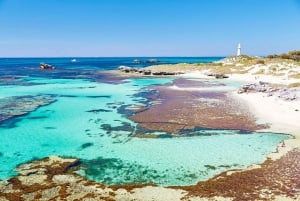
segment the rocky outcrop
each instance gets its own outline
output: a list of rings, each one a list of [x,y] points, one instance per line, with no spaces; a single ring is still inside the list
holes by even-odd
[[[119,69],[118,70],[125,73],[134,73],[144,75],[162,76],[171,76],[176,75],[183,74],[182,72],[168,71],[152,71],[148,69],[144,68],[134,68],[126,66],[121,66],[117,68]]]
[[[152,75],[165,75],[163,76],[170,75],[176,75],[176,72],[169,72],[159,71],[155,71],[157,72],[153,72]]]
[[[43,70],[51,70],[55,69],[55,67],[51,65],[45,63],[41,63],[40,65],[40,69]]]
[[[229,76],[224,74],[215,74],[215,78],[218,79],[220,79],[229,78]]]
[[[259,82],[257,83],[246,84],[244,85],[238,90],[238,93],[242,93],[259,92],[272,92],[277,89],[275,89],[270,86],[269,83],[263,82]]]
[[[217,79],[222,79],[229,78],[229,76],[225,74],[219,73],[209,73],[205,75],[209,76],[214,77]]]
[[[113,191],[107,188],[103,185],[88,181],[82,177],[74,175],[70,172],[80,164],[78,159],[65,159],[55,156],[51,156],[44,159],[21,165],[15,169],[19,174],[19,175],[6,181],[0,181],[0,200],[16,201],[21,200],[31,201],[40,200],[71,200],[69,201],[78,200],[112,200]]]
[[[261,92],[259,93],[264,93],[268,96],[274,96],[279,98],[283,100],[289,101],[293,101],[294,100],[299,99],[298,93],[299,95],[300,91],[300,88],[298,87],[294,88],[282,87],[276,87],[269,83],[260,81],[261,82],[256,83],[248,84],[243,85],[238,91],[239,94],[244,93],[256,93]]]

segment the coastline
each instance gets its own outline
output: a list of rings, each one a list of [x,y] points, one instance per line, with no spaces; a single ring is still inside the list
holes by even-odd
[[[224,173],[227,174],[232,174],[240,172],[246,172],[257,169],[261,169],[264,164],[270,160],[274,161],[276,163],[279,159],[284,158],[290,153],[300,148],[300,124],[296,121],[300,119],[300,94],[298,89],[296,100],[283,100],[275,96],[269,96],[265,93],[258,92],[238,94],[237,91],[231,92],[231,96],[237,100],[247,104],[251,112],[259,123],[264,123],[268,124],[269,128],[258,131],[267,132],[271,132],[290,135],[294,137],[278,144],[275,151],[267,155],[264,163],[260,164],[254,164],[242,170],[233,170]],[[291,66],[293,70],[289,72],[288,70],[284,71],[279,74],[269,75],[271,74],[258,74],[254,72],[262,70],[259,68],[270,68],[273,64],[264,66],[262,65],[256,65],[253,67],[245,67],[252,70],[251,72],[241,73],[230,73],[229,80],[236,81],[240,81],[244,83],[251,83],[266,82],[283,88],[292,86],[296,83],[296,88],[299,88],[299,78],[294,78],[300,71],[300,66]],[[192,78],[202,78],[209,79],[207,75],[211,70],[205,69],[195,70],[193,65],[181,64],[185,66],[185,73],[181,75],[177,75],[177,77]],[[276,196],[275,200],[295,200],[300,199],[299,191],[295,198],[290,198],[283,196]],[[162,66],[162,70],[169,71],[172,66]],[[154,66],[153,69],[160,70],[160,66]],[[283,70],[285,66],[290,66],[283,63],[281,67]],[[178,70],[181,68],[177,65],[175,69]],[[290,76],[290,72],[296,73]],[[225,200],[228,198],[223,198],[221,200]]]
[[[260,131],[268,131],[276,133],[280,133],[292,135],[295,138],[283,141],[286,145],[282,146],[281,142],[277,147],[276,153],[271,153],[266,157],[275,160],[286,154],[288,152],[296,148],[300,148],[300,123],[299,125],[300,113],[299,111],[300,107],[300,100],[291,101],[287,101],[281,100],[275,97],[267,97],[260,93],[237,94],[237,92],[233,92],[233,96],[245,102],[250,107],[251,111],[259,122],[267,123],[269,126],[269,128]]]
[[[31,170],[11,180],[9,180],[10,184],[0,182],[0,199],[9,200],[2,197],[1,192],[8,192],[5,197],[10,195],[14,188],[20,187],[20,179],[24,189],[29,190],[27,195],[31,194],[36,190],[34,196],[46,195],[51,189],[61,196],[70,196],[76,188],[82,188],[83,192],[77,194],[78,198],[84,198],[108,200],[168,200],[187,200],[191,201],[218,200],[222,201],[229,200],[236,200],[238,199],[227,195],[229,194],[212,195],[219,192],[213,192],[209,194],[198,195],[202,187],[206,186],[208,192],[217,187],[220,182],[224,178],[232,182],[233,187],[229,185],[233,190],[245,179],[252,177],[254,182],[260,182],[260,178],[256,178],[256,174],[260,174],[267,170],[271,170],[269,166],[274,167],[279,163],[278,167],[285,170],[284,161],[289,161],[289,164],[293,164],[293,159],[298,157],[300,145],[300,125],[296,124],[300,116],[299,108],[300,104],[300,100],[286,101],[273,97],[268,97],[263,93],[256,92],[252,93],[237,94],[237,92],[230,92],[230,96],[245,103],[249,106],[251,112],[259,122],[267,123],[270,127],[261,131],[271,131],[275,133],[283,133],[293,135],[294,139],[285,140],[285,146],[283,147],[279,144],[276,151],[267,155],[265,161],[261,164],[254,164],[243,170],[232,170],[224,172],[209,180],[204,182],[199,182],[197,185],[184,187],[161,187],[148,185],[132,187],[128,186],[110,187],[95,182],[91,182],[77,175],[70,169],[64,167],[64,163],[69,162],[55,158],[53,163],[55,166],[62,164],[64,170],[56,171],[51,171],[52,176],[49,177],[48,173]],[[290,80],[280,77],[259,75],[259,80],[256,75],[246,74],[231,74],[229,80],[248,82],[253,82],[266,81],[269,76],[268,81],[273,81],[274,83],[287,84],[293,83],[296,80]],[[187,71],[186,74],[176,76],[176,77],[193,78],[208,78],[206,74],[208,70],[200,71]],[[299,192],[289,198],[284,196],[284,193],[275,196],[274,200],[295,200],[300,198]],[[38,186],[33,181],[40,181],[36,183],[50,182],[49,187]],[[127,78],[136,77],[140,75],[125,74]],[[30,163],[22,165],[26,170],[30,169]],[[247,189],[242,189],[239,193],[247,193]],[[37,161],[38,167],[43,162]],[[73,187],[68,190],[65,185]],[[32,185],[30,188],[25,184]],[[56,190],[60,186],[59,192]],[[267,196],[268,192],[263,195]],[[41,178],[49,178],[44,180]],[[54,183],[57,186],[53,187]]]
[[[277,97],[271,96],[270,97],[263,93],[259,92],[238,94],[236,90],[230,93],[233,98],[246,104],[251,112],[259,123],[268,124],[269,128],[258,131],[267,132],[271,132],[291,135],[294,139],[285,140],[285,145],[283,148],[280,143],[277,147],[277,151],[269,154],[266,158],[271,158],[275,160],[286,154],[288,152],[296,148],[300,148],[300,126],[299,122],[300,116],[300,93],[297,94],[298,98],[297,100],[290,101],[282,100]],[[288,79],[284,76],[278,77],[279,76],[261,75],[253,75],[248,73],[246,74],[231,74],[229,80],[236,81],[241,81],[245,83],[269,82],[269,83],[281,85],[288,85],[296,82],[300,79]],[[207,71],[191,71],[181,76],[192,78],[201,78],[208,79],[207,74],[206,76]]]

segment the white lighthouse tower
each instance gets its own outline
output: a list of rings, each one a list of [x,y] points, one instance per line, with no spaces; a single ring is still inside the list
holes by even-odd
[[[238,43],[237,50],[237,56],[240,56],[241,54],[241,45],[242,44]]]

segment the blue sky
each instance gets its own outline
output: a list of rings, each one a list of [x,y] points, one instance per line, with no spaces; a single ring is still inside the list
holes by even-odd
[[[235,54],[237,43],[241,42],[243,53],[251,55],[265,55],[273,53],[281,53],[291,50],[300,49],[300,0],[272,0],[268,1],[262,0],[0,0],[0,57],[31,57],[54,56],[225,56]]]

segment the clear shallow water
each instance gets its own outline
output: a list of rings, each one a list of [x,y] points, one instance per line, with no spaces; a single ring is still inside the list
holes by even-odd
[[[145,139],[133,138],[135,123],[128,120],[124,114],[120,113],[120,108],[141,103],[144,99],[135,95],[149,85],[170,83],[173,79],[132,79],[127,82],[118,85],[95,82],[89,80],[73,79],[53,79],[29,76],[22,79],[28,85],[0,85],[0,98],[13,96],[36,95],[53,95],[57,101],[49,105],[41,107],[35,111],[11,121],[12,127],[0,127],[0,179],[4,179],[15,174],[12,170],[19,164],[33,159],[54,155],[82,158],[83,166],[79,173],[93,180],[110,184],[141,183],[155,183],[161,185],[190,185],[209,178],[226,170],[246,167],[254,163],[261,163],[267,154],[275,150],[277,144],[290,136],[267,133],[239,134],[235,131],[215,130],[199,131],[199,136],[193,137]],[[108,129],[111,127],[117,127],[120,129]],[[231,87],[235,85],[231,83],[227,83]]]

